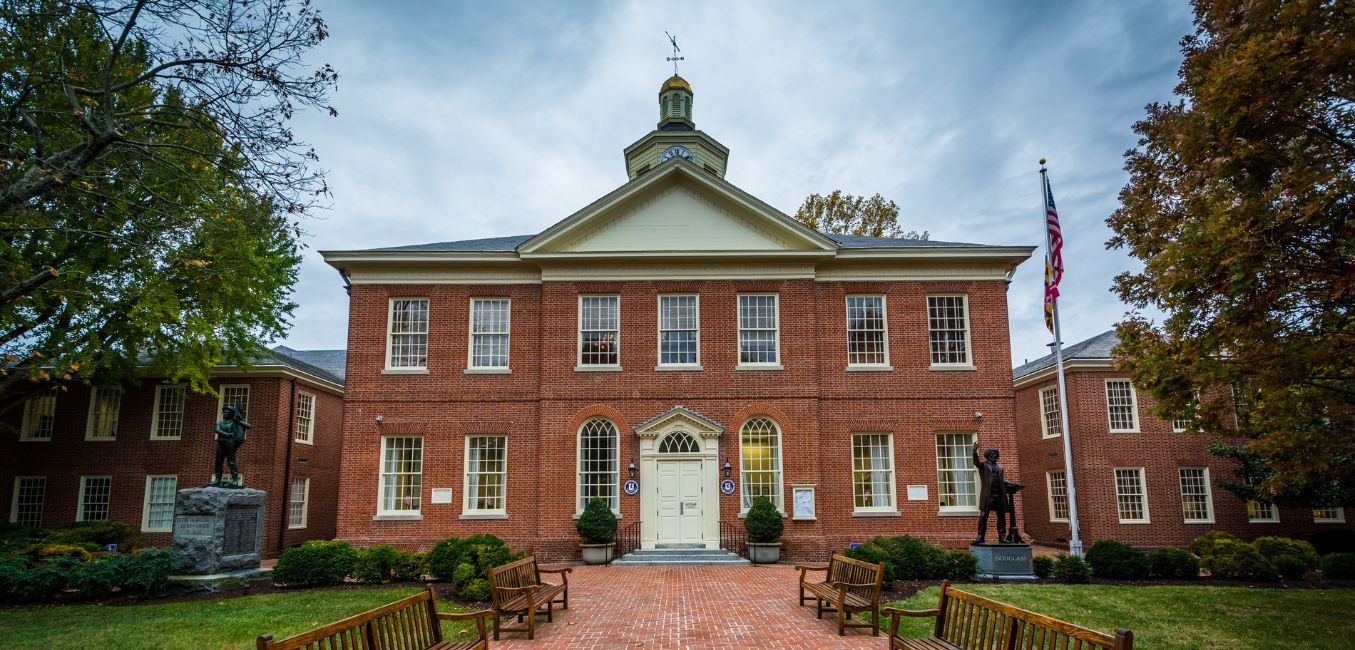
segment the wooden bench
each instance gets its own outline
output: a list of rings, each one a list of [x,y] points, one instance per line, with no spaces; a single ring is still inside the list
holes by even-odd
[[[846,627],[870,627],[874,637],[879,635],[879,600],[883,575],[883,565],[869,563],[834,554],[828,563],[797,565],[800,575],[799,587],[801,607],[811,598],[816,601],[816,617],[820,619],[825,611],[837,612],[839,635],[844,635]],[[873,615],[869,623],[849,623],[854,612],[869,611]],[[825,571],[825,579],[820,582],[809,582],[806,578],[808,571]]]
[[[938,608],[928,610],[903,610],[886,607],[882,613],[892,617],[889,632],[891,650],[966,650],[970,649],[1021,650],[1042,650],[1046,648],[1065,650],[1087,650],[1098,649],[1131,650],[1133,645],[1133,633],[1122,628],[1112,636],[955,589],[946,580],[942,585]],[[898,636],[898,626],[902,616],[936,618],[933,636],[928,638],[902,638]]]
[[[359,614],[319,628],[277,641],[269,634],[260,635],[256,641],[257,650],[325,650],[342,648],[346,650],[485,650],[488,646],[485,619],[493,615],[487,610],[465,613],[440,613],[436,611],[436,594],[430,587],[422,592],[381,607]],[[479,632],[477,638],[461,641],[443,640],[440,620],[473,620]]]
[[[489,568],[487,572],[494,618],[493,629],[493,638],[498,641],[500,633],[500,618],[505,615],[516,615],[520,624],[526,618],[526,628],[503,628],[509,631],[527,630],[529,640],[534,638],[535,616],[543,607],[549,622],[553,622],[553,611],[555,604],[560,603],[562,609],[568,609],[568,593],[567,574],[573,570],[569,568],[541,569],[532,555],[520,560],[497,567]],[[540,578],[540,573],[558,573],[562,579],[560,584],[545,583]]]

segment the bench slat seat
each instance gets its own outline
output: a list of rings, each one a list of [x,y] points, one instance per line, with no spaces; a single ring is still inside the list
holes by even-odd
[[[534,639],[536,614],[545,612],[548,622],[553,622],[553,611],[556,604],[561,605],[561,609],[568,609],[568,574],[573,570],[569,568],[548,569],[539,567],[533,555],[498,567],[492,567],[487,570],[493,616],[493,638],[498,641],[501,630],[515,631],[524,630],[528,632],[528,639]],[[516,616],[519,622],[526,621],[525,627],[502,628],[500,619],[505,615]],[[542,573],[554,573],[559,575],[561,580],[559,584],[543,582],[540,577]]]
[[[423,591],[392,603],[313,630],[275,641],[270,634],[260,635],[256,641],[256,650],[294,650],[316,648],[355,650],[373,650],[380,648],[407,650],[485,650],[488,646],[488,635],[485,620],[493,615],[489,610],[465,613],[436,612],[436,593],[429,587]],[[474,619],[478,633],[475,638],[455,641],[442,639],[441,620],[461,621]]]
[[[837,613],[839,635],[844,635],[846,627],[872,628],[872,635],[879,635],[879,600],[883,575],[882,565],[859,561],[835,553],[828,563],[804,564],[795,566],[800,572],[800,606],[812,599],[816,602],[816,617],[820,619],[825,611]],[[873,615],[870,622],[849,622],[853,613],[867,611]],[[812,571],[825,571],[825,580],[809,581],[806,576]]]

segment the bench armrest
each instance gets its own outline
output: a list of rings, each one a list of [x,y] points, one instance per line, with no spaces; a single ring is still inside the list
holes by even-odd
[[[526,587],[520,587],[516,588],[508,587],[496,587],[495,590],[504,592],[510,595],[525,592],[533,593],[542,588],[538,583],[537,585],[530,585]]]
[[[486,624],[486,620],[494,618],[493,612],[489,610],[480,610],[478,611],[464,613],[438,612],[436,617],[440,620],[458,621],[463,620],[474,619],[476,626],[479,639],[488,641]]]
[[[850,588],[874,588],[878,586],[876,583],[857,583],[833,582],[832,586],[837,589]]]
[[[538,570],[539,573],[551,573],[564,574],[572,572],[572,567],[547,568],[539,567]]]
[[[803,572],[806,571],[826,571],[829,567],[829,563],[807,563],[805,564],[799,564],[795,565],[795,569]]]
[[[914,610],[906,610],[895,608],[886,607],[881,609],[881,616],[888,616],[925,617],[934,617],[940,614],[940,609]]]

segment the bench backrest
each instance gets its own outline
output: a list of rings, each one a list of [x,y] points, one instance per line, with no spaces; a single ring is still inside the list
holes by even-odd
[[[1091,650],[1095,649],[1132,650],[1133,633],[1122,629],[1112,636],[996,601],[955,589],[947,581],[942,583],[942,589],[934,636],[964,648],[991,650]]]
[[[872,602],[878,601],[883,573],[883,566],[853,559],[839,554],[834,554],[830,560],[827,576],[827,582],[832,583],[842,582],[844,583],[873,585],[873,587],[850,587],[848,592]]]
[[[443,640],[436,613],[436,599],[434,589],[430,588],[396,602],[275,642],[270,634],[258,637],[256,644],[258,650],[421,650]]]
[[[534,556],[528,556],[522,559],[497,567],[491,567],[487,569],[487,579],[491,592],[492,603],[496,607],[501,605],[501,594],[499,590],[522,588],[540,584],[536,561]],[[505,598],[514,597],[520,594],[513,594]]]

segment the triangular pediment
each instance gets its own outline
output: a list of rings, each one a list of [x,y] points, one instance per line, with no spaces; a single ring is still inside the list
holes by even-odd
[[[715,422],[684,406],[679,405],[635,427],[636,434],[640,437],[656,438],[664,434],[678,430],[688,431],[701,438],[720,436],[724,432],[724,427]]]
[[[836,250],[836,243],[726,182],[685,161],[676,158],[629,183],[522,244],[517,250],[523,257],[563,255],[653,254],[790,253],[830,253]]]

